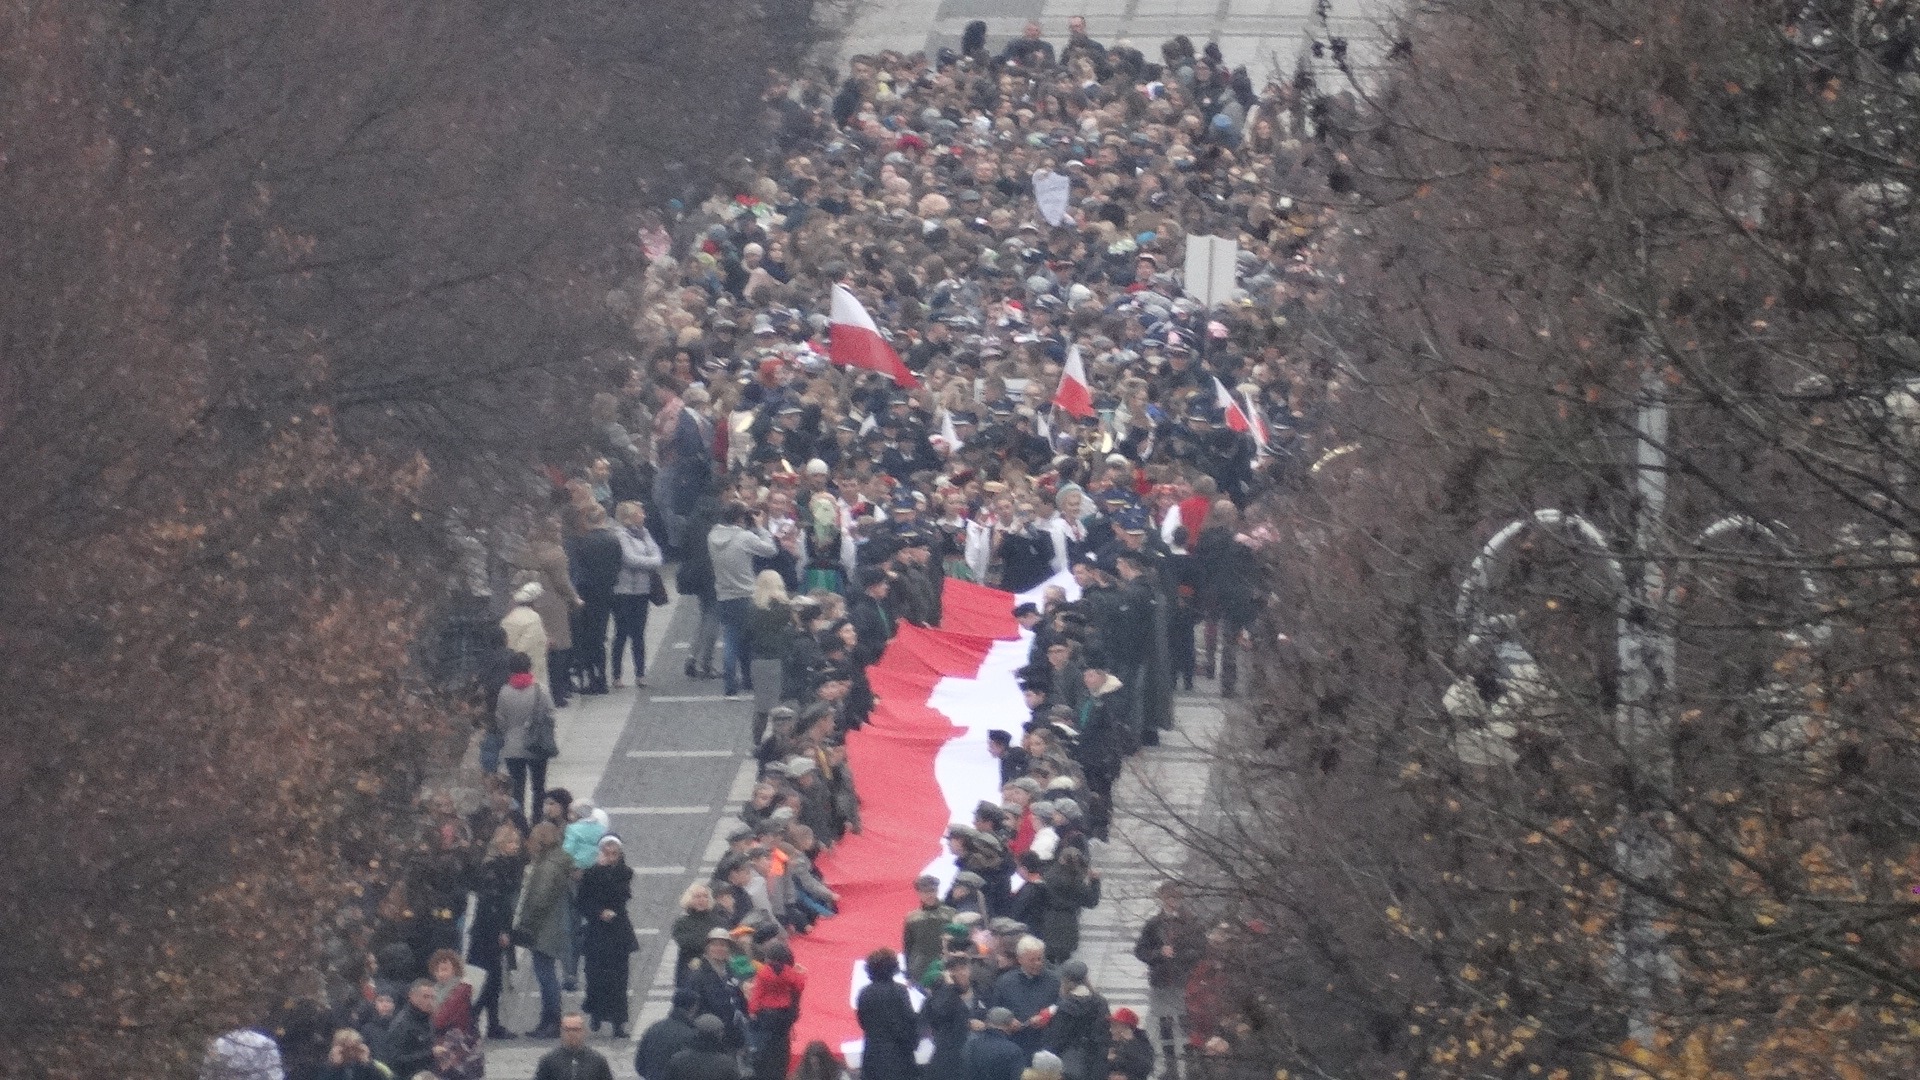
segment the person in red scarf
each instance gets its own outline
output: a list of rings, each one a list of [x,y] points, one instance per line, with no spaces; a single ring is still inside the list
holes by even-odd
[[[545,686],[534,678],[532,658],[516,651],[509,659],[509,682],[501,691],[495,707],[495,723],[503,739],[501,756],[508,769],[510,791],[522,809],[539,806],[544,797],[547,762],[558,753],[554,742],[553,702]],[[531,798],[529,802],[527,784],[531,779]]]

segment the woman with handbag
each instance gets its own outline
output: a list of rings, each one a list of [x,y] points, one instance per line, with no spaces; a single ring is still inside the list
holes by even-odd
[[[614,627],[611,666],[612,687],[622,688],[623,652],[630,647],[636,687],[645,687],[646,631],[650,605],[666,603],[667,596],[659,572],[664,562],[662,551],[646,527],[646,513],[641,503],[629,501],[618,504],[615,514],[620,527],[616,531],[622,551],[622,563],[614,589],[612,611]]]
[[[509,684],[501,690],[495,706],[495,722],[502,736],[501,756],[508,769],[510,790],[522,810],[540,805],[544,797],[547,762],[558,754],[554,706],[546,688],[534,678],[532,657],[517,651],[509,658]],[[526,786],[531,779],[531,800]]]
[[[474,886],[476,901],[467,954],[468,961],[486,972],[486,981],[472,1007],[476,1021],[483,1015],[487,1018],[486,1038],[505,1040],[516,1038],[502,1023],[499,1008],[505,972],[512,965],[513,951],[510,934],[526,862],[519,826],[504,821],[493,832],[486,857],[478,870]]]
[[[529,949],[541,999],[540,1021],[528,1037],[549,1039],[558,1037],[561,1008],[561,988],[557,970],[558,958],[567,954],[570,940],[567,912],[573,862],[561,846],[559,828],[545,820],[533,828],[527,844],[530,858],[513,926],[513,940]]]
[[[586,990],[582,1008],[596,1033],[603,1023],[612,1025],[614,1038],[627,1039],[630,957],[640,947],[627,910],[632,894],[633,871],[624,861],[623,846],[618,837],[608,834],[599,839],[595,863],[581,872],[575,905],[585,921],[582,950]]]
[[[458,953],[451,949],[440,949],[428,961],[428,971],[434,982],[435,1006],[429,1022],[433,1037],[434,1074],[437,1080],[477,1080],[484,1075],[484,1054],[478,1047],[476,1016],[473,1009],[473,986],[463,979],[465,968]]]

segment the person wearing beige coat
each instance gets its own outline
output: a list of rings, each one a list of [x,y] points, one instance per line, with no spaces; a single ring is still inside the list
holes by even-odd
[[[570,650],[572,646],[571,613],[584,604],[572,586],[558,522],[552,518],[544,518],[536,523],[527,540],[507,556],[517,585],[536,581],[541,587],[541,594],[531,606],[539,615],[545,632],[547,656],[537,659],[537,677],[549,687],[556,706],[563,706],[568,702]]]
[[[502,618],[500,625],[506,636],[506,645],[509,650],[526,654],[532,662],[532,672],[537,683],[550,686],[548,662],[549,640],[544,628],[544,621],[535,608],[544,591],[537,581],[529,581],[519,586],[514,595],[515,606]]]

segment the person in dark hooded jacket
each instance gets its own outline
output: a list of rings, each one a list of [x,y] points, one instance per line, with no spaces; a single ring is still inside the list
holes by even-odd
[[[719,1017],[704,1013],[694,1021],[695,1036],[691,1045],[675,1054],[669,1061],[666,1069],[665,1080],[739,1080],[740,1073],[736,1056],[728,1048],[727,1026]]]
[[[641,1080],[666,1080],[671,1060],[681,1051],[691,1048],[697,1040],[696,1017],[694,1011],[699,998],[690,990],[684,988],[674,991],[671,1011],[667,1016],[646,1029],[636,1045],[634,1067]]]

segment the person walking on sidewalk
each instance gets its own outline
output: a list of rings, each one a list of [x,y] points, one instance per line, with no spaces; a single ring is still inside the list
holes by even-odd
[[[722,672],[724,695],[736,699],[743,685],[752,690],[752,674],[745,650],[747,617],[755,590],[754,558],[774,556],[778,547],[761,522],[761,514],[736,503],[723,507],[719,521],[708,535],[708,548],[713,567],[715,594],[723,646]]]
[[[1188,909],[1178,882],[1164,881],[1156,890],[1160,911],[1146,921],[1134,945],[1133,954],[1147,967],[1149,990],[1149,1017],[1169,1079],[1176,1080],[1179,1075],[1179,1048],[1188,1031],[1186,991],[1190,975],[1206,953],[1206,930]]]

